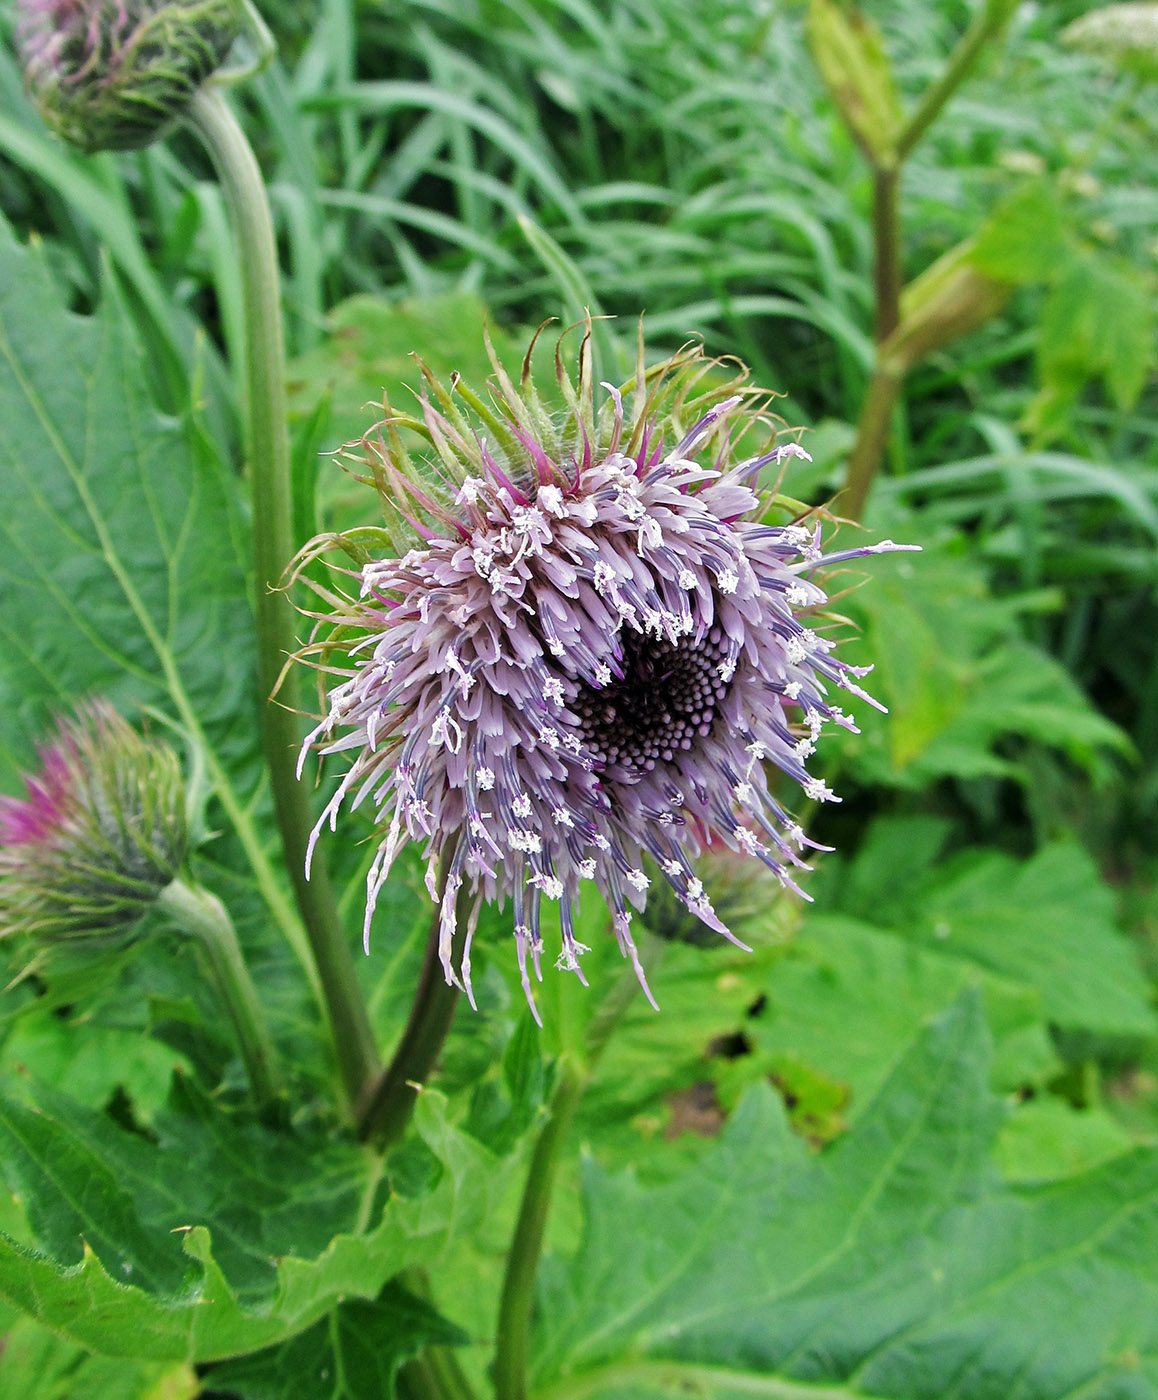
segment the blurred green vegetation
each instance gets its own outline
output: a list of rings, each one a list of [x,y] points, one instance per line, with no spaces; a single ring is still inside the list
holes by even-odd
[[[912,358],[884,424],[883,459],[863,520],[874,536],[920,542],[925,552],[849,567],[837,608],[849,658],[876,663],[869,684],[891,715],[860,714],[864,734],[830,739],[818,757],[843,803],[813,815],[812,833],[840,853],[818,858],[813,907],[757,898],[743,932],[756,954],[668,942],[652,978],[663,1016],[636,1005],[601,1064],[575,1131],[604,1167],[633,1163],[656,1191],[702,1157],[745,1089],[770,1084],[796,1133],[815,1148],[853,1132],[929,1017],[978,984],[995,1053],[984,1073],[1008,1110],[991,1158],[1009,1182],[1062,1181],[1158,1139],[1158,389],[1154,338],[1158,297],[1158,89],[1061,39],[1082,3],[1014,7],[904,166],[897,204],[902,326],[963,265],[1002,296]],[[784,482],[791,496],[821,506],[842,487],[874,369],[873,177],[815,62],[816,6],[770,0],[289,0],[267,10],[281,58],[237,95],[270,184],[285,272],[299,536],[356,521],[374,502],[327,454],[371,424],[384,387],[398,404],[419,382],[415,351],[441,376],[485,377],[484,323],[511,365],[542,321],[605,314],[597,345],[604,379],[629,374],[639,313],[655,357],[700,334],[711,351],[744,358],[814,455]],[[0,51],[0,210],[75,313],[92,313],[112,286],[147,354],[151,390],[163,411],[182,414],[192,394],[200,450],[230,464],[239,459],[240,290],[221,193],[187,135],[135,154],[81,158],[51,139],[26,100],[10,46]],[[107,1000],[35,1014],[24,988],[6,1012],[0,1071],[33,1066],[93,1110],[129,1099],[141,1124],[157,1118],[174,1060],[213,1080],[224,1055],[172,967],[156,956],[135,972],[139,1012]],[[578,1006],[570,986],[547,990],[547,1032],[533,1050],[506,949],[477,940],[481,1017],[458,1015],[441,1072],[464,1132],[493,1152],[510,1151],[536,1119]],[[890,66],[887,112],[913,111],[984,6],[960,0],[880,0],[865,7]],[[396,887],[393,938],[362,974],[384,1042],[399,1030],[423,924],[412,871]],[[457,1246],[462,1278],[438,1302],[478,1338],[513,1202],[506,1199],[484,1231]],[[22,1366],[74,1377],[36,1395],[104,1394],[106,1378],[22,1321],[0,1363],[0,1386]],[[6,786],[38,721],[80,677],[27,690],[0,747]],[[285,1020],[278,1033],[317,1056],[288,962],[253,933]],[[192,1396],[190,1372],[151,1360],[116,1394]],[[551,1231],[560,1252],[579,1238],[578,1206],[566,1191]],[[358,924],[364,848],[346,855],[350,927]],[[591,981],[617,976],[617,957],[595,931]],[[166,1049],[129,1055],[116,1047],[158,1026]],[[61,1028],[84,1022],[95,1039],[69,1043]],[[420,1153],[398,1165],[400,1177],[429,1165]],[[219,877],[234,881],[226,838]]]

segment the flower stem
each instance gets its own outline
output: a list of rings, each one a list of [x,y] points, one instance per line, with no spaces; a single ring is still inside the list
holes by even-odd
[[[580,1103],[608,1040],[635,996],[638,985],[634,970],[626,969],[593,1018],[587,1030],[582,1062],[575,1056],[564,1056],[545,1122],[534,1147],[504,1277],[497,1328],[497,1345],[493,1372],[496,1400],[526,1400],[530,1334],[537,1274],[552,1195],[564,1147]]]
[[[978,8],[972,21],[956,45],[940,78],[927,89],[917,107],[905,124],[896,144],[897,162],[904,162],[968,74],[986,43],[999,32],[1014,6],[999,0],[991,0]]]
[[[900,166],[876,166],[873,172],[873,209],[875,337],[878,344],[886,339],[896,327],[900,318],[900,298],[901,288],[899,206],[898,194]]]
[[[878,350],[878,360],[858,421],[856,438],[850,455],[845,485],[836,502],[839,514],[851,520],[860,520],[888,438],[892,415],[904,377],[904,370],[881,356]]]
[[[307,792],[296,779],[294,764],[301,738],[293,673],[281,678],[284,665],[297,648],[293,608],[280,583],[293,554],[290,456],[285,381],[285,357],[278,262],[274,231],[263,180],[251,147],[219,88],[206,84],[193,98],[186,116],[213,160],[230,210],[238,249],[244,308],[247,445],[252,489],[259,677],[263,739],[284,854],[316,964],[340,1073],[350,1102],[356,1102],[379,1068],[368,1017],[332,895],[322,850],[315,850],[310,880],[305,879],[305,861],[311,821]]]
[[[158,904],[179,927],[196,939],[214,985],[233,1024],[257,1106],[266,1113],[277,1103],[282,1090],[276,1052],[255,988],[244,961],[232,921],[222,901],[203,887],[177,878],[158,895]]]
[[[391,1061],[376,1083],[371,1085],[358,1108],[357,1116],[360,1135],[383,1151],[402,1137],[417,1100],[415,1085],[421,1085],[427,1078],[438,1056],[450,1026],[459,993],[457,987],[447,984],[439,955],[441,910],[437,907],[432,921],[424,962],[406,1026]]]

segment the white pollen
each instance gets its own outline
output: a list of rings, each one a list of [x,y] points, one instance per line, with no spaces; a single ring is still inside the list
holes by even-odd
[[[521,818],[525,818],[531,815],[532,807],[531,801],[528,795],[524,793],[518,795],[512,804],[514,813]]]
[[[650,882],[643,870],[637,868],[627,872],[626,879],[634,888],[640,891],[646,890],[649,886]]]
[[[547,680],[544,686],[544,695],[557,706],[562,707],[565,700],[563,684],[556,676]]]
[[[797,700],[801,692],[802,684],[799,680],[793,680],[784,686],[784,694],[786,698],[793,701]]]
[[[834,800],[834,794],[824,781],[810,776],[802,785],[805,795],[812,800],[821,801]]]
[[[610,849],[610,843],[606,837],[600,833],[596,833],[592,840],[592,844],[598,849],[602,851],[606,851]]]
[[[751,855],[755,855],[761,848],[759,841],[749,829],[740,826],[735,833],[737,841],[741,848]]]
[[[807,654],[807,649],[802,639],[798,637],[791,637],[788,642],[785,649],[786,657],[790,665],[798,665],[804,660]]]
[[[544,511],[561,518],[566,514],[566,508],[561,490],[558,486],[549,484],[541,487],[538,493],[538,502]]]
[[[489,767],[482,767],[477,770],[476,778],[479,789],[485,791],[489,791],[493,789],[495,784],[495,774]]]
[[[611,669],[605,664],[601,663],[597,665],[594,674],[594,678],[597,685],[603,687],[611,683],[612,677]]]
[[[460,504],[475,504],[485,484],[480,478],[467,477],[464,481],[456,497],[456,502]]]
[[[592,858],[585,858],[578,863],[578,873],[581,879],[594,879],[597,867],[596,861]]]
[[[514,849],[529,854],[538,854],[541,849],[541,842],[539,837],[535,832],[519,829],[507,830],[506,836],[508,844]]]
[[[689,569],[685,568],[680,570],[677,579],[678,586],[684,590],[689,590],[694,589],[697,585],[697,579],[695,573]]]
[[[754,790],[750,784],[746,782],[740,782],[733,789],[733,796],[736,802],[742,805],[746,805],[752,801],[754,796]]]
[[[717,575],[717,584],[721,592],[726,595],[730,595],[736,591],[739,581],[739,574],[731,568],[726,568]]]
[[[673,878],[677,878],[684,874],[683,868],[678,860],[673,858],[664,862],[663,868],[666,873]]]
[[[552,816],[554,823],[571,829],[574,825],[574,821],[572,816],[568,809],[562,806],[557,806],[552,811]]]
[[[614,585],[616,580],[615,571],[605,561],[600,561],[595,564],[593,572],[593,583],[597,592],[601,595]]]
[[[565,654],[565,648],[562,642],[556,639],[549,642],[549,650],[552,655],[557,657]]]
[[[564,892],[564,883],[555,876],[544,876],[537,877],[537,882],[544,896],[549,899],[560,900]]]

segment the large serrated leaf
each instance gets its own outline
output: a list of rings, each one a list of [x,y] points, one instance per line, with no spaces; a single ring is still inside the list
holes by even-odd
[[[378,1157],[353,1143],[314,1132],[276,1132],[230,1118],[204,1101],[187,1085],[178,1084],[153,1142],[42,1088],[40,1113],[6,1101],[0,1104],[0,1155],[11,1187],[21,1200],[32,1238],[26,1245],[0,1235],[0,1296],[75,1342],[102,1354],[177,1361],[214,1360],[280,1344],[313,1323],[345,1298],[373,1299],[393,1274],[436,1256],[450,1233],[470,1226],[486,1195],[490,1176],[485,1152],[448,1125],[438,1096],[421,1096],[415,1124],[440,1167],[437,1183],[428,1194],[406,1200],[390,1192]]]
[[[111,275],[97,315],[71,314],[38,247],[21,248],[0,222],[0,500],[0,786],[14,786],[15,771],[29,767],[52,712],[98,692],[127,710],[153,705],[176,723],[197,750],[262,892],[303,963],[310,966],[300,927],[268,854],[249,799],[259,777],[254,627],[247,587],[247,528],[237,484],[191,417],[179,420],[162,416],[150,399],[138,342]]]
[[[215,1396],[227,1394],[240,1400],[334,1400],[385,1400],[394,1395],[394,1380],[400,1365],[426,1346],[461,1344],[467,1335],[440,1317],[433,1309],[395,1284],[388,1286],[374,1302],[346,1302],[312,1328],[277,1347],[211,1369],[207,1378],[208,1391]]]
[[[6,226],[0,228],[0,411],[5,425],[0,478],[0,581],[4,601],[0,624],[0,746],[24,762],[44,727],[46,710],[98,690],[127,703],[158,703],[186,725],[198,723],[235,758],[254,746],[253,630],[242,559],[244,526],[237,489],[194,427],[160,415],[149,399],[138,348],[110,278],[99,314],[81,318],[66,311],[46,263],[35,251],[19,248]]]
[[[1015,1394],[1025,1400],[1056,1400],[1067,1394],[1146,1397],[1158,1392],[1158,1150],[1136,1150],[1097,1170],[1052,1186],[1003,1186],[986,1162],[1001,1115],[987,1088],[988,1046],[978,1000],[970,995],[929,1025],[854,1129],[817,1157],[788,1131],[776,1099],[764,1089],[748,1095],[715,1148],[680,1180],[653,1190],[589,1167],[585,1188],[587,1223],[579,1254],[566,1268],[551,1262],[544,1270],[537,1331],[534,1392],[543,1400],[656,1395],[881,1397],[885,1400],[990,1400]]]

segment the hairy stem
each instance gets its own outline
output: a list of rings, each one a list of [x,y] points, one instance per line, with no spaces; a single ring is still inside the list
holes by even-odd
[[[899,324],[901,286],[899,208],[899,166],[873,168],[873,206],[875,338],[878,344],[886,339]]]
[[[554,1186],[565,1144],[576,1113],[599,1058],[637,990],[635,971],[626,968],[588,1026],[581,1063],[576,1057],[563,1057],[546,1119],[533,1150],[516,1227],[508,1255],[497,1326],[497,1346],[493,1372],[496,1400],[526,1400],[530,1333],[537,1273]]]
[[[272,1108],[280,1097],[281,1085],[276,1052],[257,994],[244,961],[232,921],[222,901],[202,887],[177,878],[158,896],[158,906],[184,931],[196,939],[215,988],[233,1024],[257,1106],[266,1112]]]
[[[842,516],[858,521],[862,518],[868,495],[883,455],[889,431],[892,414],[903,380],[903,370],[886,359],[879,359],[867,392],[858,422],[856,437],[849,461],[845,485],[837,500],[837,509]]]
[[[369,1087],[358,1107],[358,1125],[361,1136],[383,1151],[403,1136],[417,1100],[417,1085],[421,1085],[431,1072],[449,1030],[458,996],[458,988],[447,983],[439,954],[441,899],[433,917],[423,966],[412,1003],[408,1021],[391,1061],[378,1080]]]
[[[312,822],[306,790],[296,780],[294,764],[301,737],[292,672],[281,684],[277,702],[273,701],[286,660],[297,648],[294,613],[288,597],[280,587],[283,572],[294,554],[291,514],[290,452],[285,383],[285,357],[277,250],[265,186],[251,147],[220,90],[210,85],[202,88],[188,107],[188,120],[213,159],[230,211],[238,249],[244,307],[247,444],[252,489],[259,675],[263,740],[284,854],[317,969],[341,1075],[349,1100],[355,1103],[377,1071],[378,1061],[367,1014],[337,914],[321,850],[315,850],[310,880],[305,877],[306,850]]]

